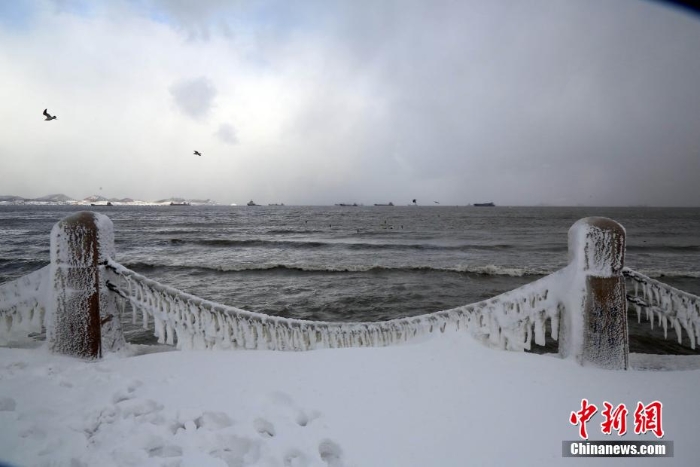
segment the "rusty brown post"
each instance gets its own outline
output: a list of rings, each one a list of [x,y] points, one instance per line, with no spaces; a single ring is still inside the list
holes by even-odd
[[[50,296],[47,306],[47,341],[52,352],[84,358],[100,358],[102,354],[103,340],[102,323],[109,323],[107,327],[110,338],[108,345],[114,347],[122,344],[121,327],[118,323],[118,316],[104,316],[113,308],[112,303],[105,294],[104,279],[104,267],[99,265],[106,256],[113,253],[113,238],[111,221],[105,216],[90,212],[80,212],[60,220],[53,228],[51,234]]]
[[[579,220],[569,230],[569,252],[574,280],[568,307],[569,315],[563,324],[564,356],[572,355],[582,364],[588,364],[609,369],[627,369],[629,352],[625,282],[622,274],[625,250],[625,230],[620,224],[611,219],[600,217],[590,217]]]

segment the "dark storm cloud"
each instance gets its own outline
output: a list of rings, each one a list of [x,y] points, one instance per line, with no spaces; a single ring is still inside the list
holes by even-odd
[[[206,118],[212,110],[217,92],[215,88],[209,79],[205,77],[200,77],[194,79],[181,81],[174,84],[170,87],[170,92],[178,108],[186,115],[194,119],[199,120]]]
[[[604,203],[632,203],[636,199],[665,199],[664,203],[700,202],[688,170],[697,167],[700,132],[694,129],[700,119],[700,57],[695,49],[700,42],[700,22],[695,18],[659,5],[639,1],[597,2],[427,2],[377,3],[363,9],[347,3],[333,26],[339,31],[337,46],[358,69],[372,73],[389,101],[389,128],[402,163],[425,178],[448,179],[461,170],[465,183],[460,191],[463,197],[490,191],[505,202],[534,202],[565,196],[585,202],[591,194],[599,195],[602,179],[615,185],[605,189]],[[566,185],[556,181],[579,177],[591,178]],[[669,179],[679,180],[679,185],[669,192]],[[377,165],[370,157],[367,165]]]

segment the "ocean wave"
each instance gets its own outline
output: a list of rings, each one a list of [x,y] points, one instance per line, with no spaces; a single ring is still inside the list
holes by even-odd
[[[382,250],[386,251],[399,250],[412,250],[419,251],[424,250],[437,251],[441,250],[449,251],[492,250],[506,250],[516,248],[511,244],[478,244],[444,245],[424,243],[382,243],[360,242],[326,241],[304,241],[253,239],[202,239],[172,238],[164,243],[172,245],[193,245],[223,248],[249,248],[253,247],[264,248],[318,249],[320,248],[357,250]],[[551,247],[547,247],[548,252]]]
[[[269,271],[309,273],[361,273],[366,272],[370,273],[393,272],[442,272],[471,274],[489,276],[508,276],[515,277],[548,275],[554,271],[532,268],[521,268],[492,265],[471,266],[461,265],[453,267],[411,266],[348,265],[342,266],[320,265],[258,264],[210,265],[178,265],[143,262],[124,263],[125,267],[141,271],[160,268],[170,269],[197,270],[217,272],[258,272]]]
[[[700,278],[700,271],[676,271],[654,270],[649,270],[641,269],[637,271],[651,278],[659,279],[663,279],[664,277],[678,279],[695,279]]]
[[[292,234],[296,235],[303,234],[310,234],[323,232],[319,230],[305,229],[273,229],[265,232],[270,235],[287,235]]]
[[[259,239],[243,239],[239,240],[225,239],[188,239],[172,238],[168,242],[173,245],[178,245],[191,244],[210,247],[218,247],[222,248],[229,247],[260,247],[283,248],[297,248],[301,249],[318,248],[328,246],[333,246],[333,244],[323,242],[305,241],[305,242],[265,240]]]
[[[652,252],[677,252],[681,253],[688,252],[700,252],[700,245],[627,245],[626,247],[627,251]]]
[[[30,259],[4,259],[0,258],[0,284],[16,279],[27,274],[29,274],[42,268],[49,264],[48,261],[41,261]]]
[[[36,266],[37,270],[45,266],[50,263],[47,261],[28,258],[0,258],[0,266],[8,265],[9,266],[18,266],[27,267]]]

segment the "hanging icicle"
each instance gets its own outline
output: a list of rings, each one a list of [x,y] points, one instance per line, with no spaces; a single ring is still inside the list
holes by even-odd
[[[642,301],[637,300],[633,302],[640,322],[641,308],[644,308],[646,317],[653,330],[655,318],[658,326],[662,326],[666,338],[669,325],[673,327],[679,344],[683,344],[682,331],[685,330],[689,340],[690,347],[694,349],[699,336],[698,331],[700,324],[700,297],[682,291],[625,267],[623,274],[634,281],[635,298],[640,297],[640,287]]]

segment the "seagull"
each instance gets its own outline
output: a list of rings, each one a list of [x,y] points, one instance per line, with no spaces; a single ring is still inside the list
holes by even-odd
[[[201,152],[200,154],[199,152],[195,150],[194,153],[194,155],[201,156]]]
[[[58,118],[55,116],[51,116],[47,111],[47,109],[45,109],[43,113],[43,114],[46,118],[45,117],[45,121],[50,121]]]

